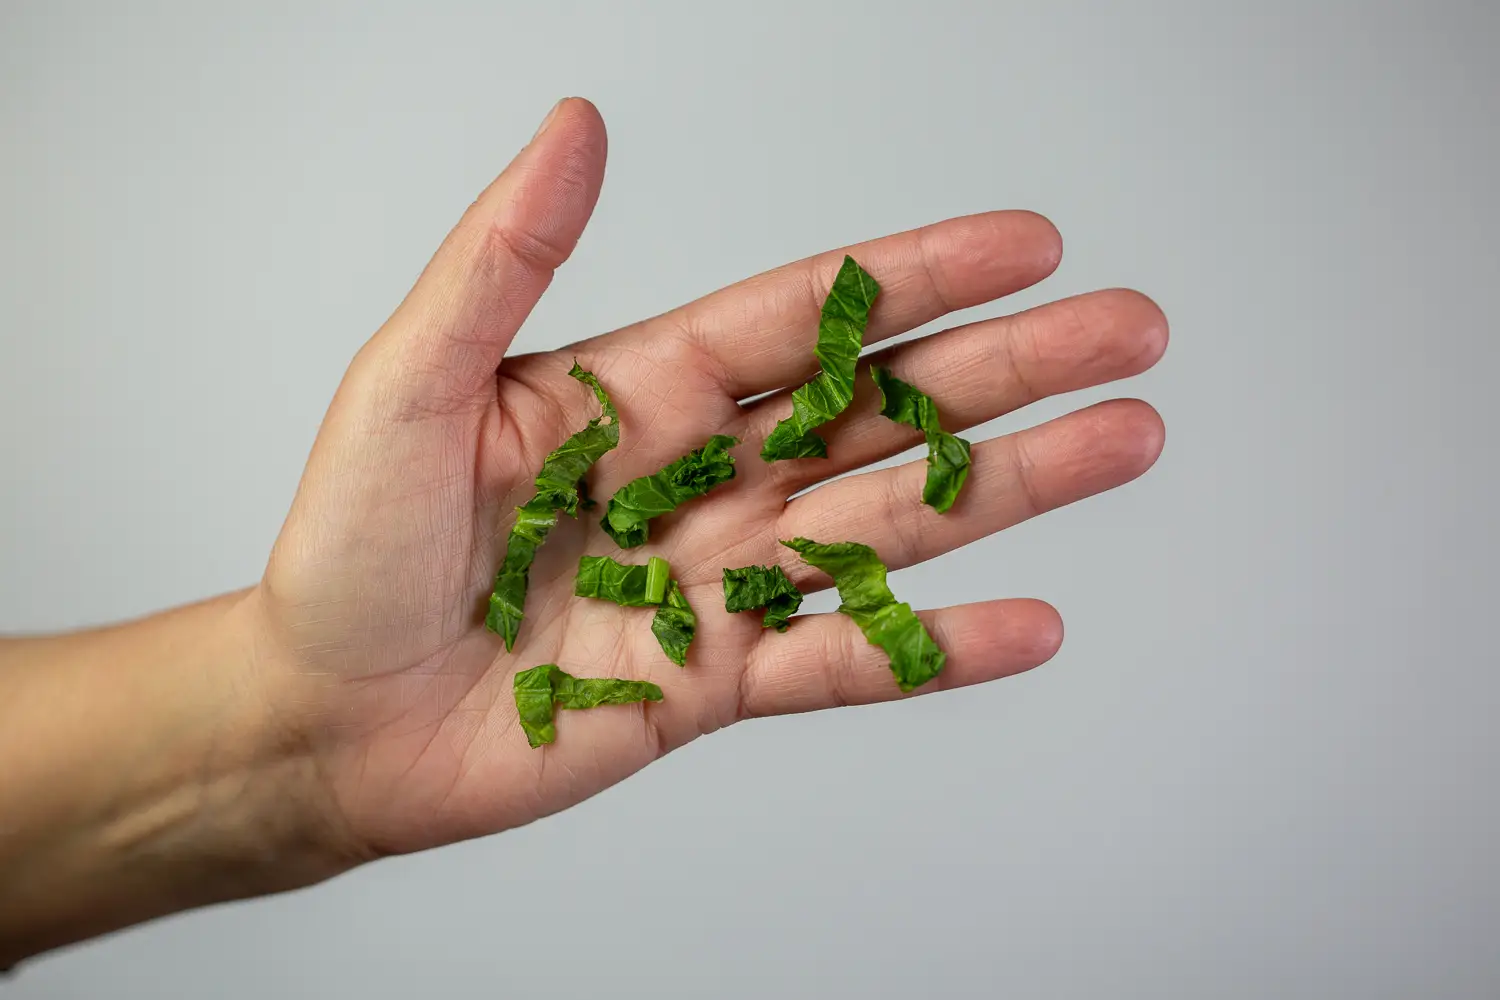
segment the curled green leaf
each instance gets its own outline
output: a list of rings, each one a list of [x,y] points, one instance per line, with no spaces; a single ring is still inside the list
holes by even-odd
[[[944,666],[945,655],[908,604],[897,602],[887,583],[887,569],[873,549],[860,543],[846,542],[822,544],[801,537],[780,543],[799,553],[807,563],[827,573],[833,578],[841,599],[839,611],[854,620],[870,643],[883,649],[889,657],[891,669],[902,691],[910,691],[934,678]]]
[[[672,579],[668,584],[663,602],[658,608],[652,622],[651,629],[667,657],[678,666],[685,666],[688,649],[695,635],[697,621],[695,613],[683,594],[677,581]]]
[[[968,475],[970,467],[970,442],[941,430],[937,408],[930,397],[893,375],[885,368],[871,367],[871,375],[882,394],[882,415],[922,431],[927,443],[927,475],[921,500],[942,514],[951,508]]]
[[[512,683],[520,723],[532,749],[556,740],[554,717],[556,708],[576,710],[646,701],[662,701],[663,694],[659,686],[648,682],[605,678],[577,678],[563,671],[555,664],[543,664],[516,674]]]
[[[657,473],[641,477],[625,485],[610,499],[601,525],[621,548],[634,548],[647,542],[650,519],[673,510],[681,504],[705,494],[713,488],[734,478],[735,462],[726,450],[740,442],[736,437],[715,434],[701,447],[676,460]]]
[[[657,610],[652,622],[652,631],[668,658],[684,667],[688,648],[695,634],[697,619],[676,581],[670,578],[670,566],[664,558],[652,557],[646,565],[626,565],[606,556],[583,556],[575,582],[575,596],[604,600],[626,607],[656,606]]]
[[[518,510],[493,587],[485,625],[503,637],[507,650],[512,649],[522,621],[530,569],[537,551],[556,522],[558,510],[574,517],[580,505],[590,505],[582,481],[585,474],[602,455],[618,446],[620,431],[617,413],[603,387],[592,373],[581,368],[575,361],[568,375],[590,386],[601,406],[602,414],[547,456],[536,478],[533,497]]]
[[[732,613],[765,608],[763,627],[774,628],[782,632],[786,631],[789,619],[799,608],[804,596],[779,566],[773,567],[754,565],[740,568],[724,568],[723,573],[723,585],[726,611]]]
[[[815,356],[822,370],[814,379],[793,392],[793,411],[791,416],[779,422],[765,441],[760,455],[767,462],[806,457],[827,457],[827,443],[811,430],[831,420],[848,406],[853,396],[856,363],[862,347],[870,309],[880,290],[878,283],[847,254],[822,307]]]

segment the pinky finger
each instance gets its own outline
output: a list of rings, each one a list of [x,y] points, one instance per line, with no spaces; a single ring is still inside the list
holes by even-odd
[[[885,652],[867,642],[855,622],[840,613],[795,617],[786,633],[765,632],[753,651],[740,684],[740,718],[796,713],[904,698],[891,672]],[[917,614],[947,656],[943,672],[913,695],[975,684],[1021,673],[1048,661],[1060,648],[1063,632],[1060,616],[1050,605],[1038,600],[1014,599],[961,605]]]

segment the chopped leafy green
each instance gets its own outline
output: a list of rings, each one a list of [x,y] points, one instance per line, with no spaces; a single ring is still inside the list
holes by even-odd
[[[670,567],[665,559],[653,556],[646,565],[624,565],[607,556],[583,556],[575,583],[575,595],[609,601],[627,607],[657,606],[651,629],[666,655],[679,666],[684,666],[688,647],[695,634],[697,619],[676,581],[670,578]]]
[[[891,668],[902,691],[910,691],[935,677],[944,665],[945,655],[908,604],[897,602],[887,583],[887,569],[873,549],[860,543],[846,542],[822,544],[801,537],[780,543],[800,553],[805,561],[833,577],[842,602],[838,610],[856,621],[869,642],[883,649],[889,656]]]
[[[575,360],[569,375],[591,387],[604,412],[547,456],[537,476],[533,498],[519,508],[490,598],[486,626],[503,637],[507,650],[512,649],[522,621],[530,569],[537,551],[556,522],[558,510],[574,517],[580,504],[588,505],[582,477],[601,456],[618,445],[620,432],[618,415],[603,387],[592,373],[581,368]]]
[[[929,397],[911,385],[895,377],[887,368],[871,367],[871,374],[883,397],[881,415],[923,431],[927,444],[927,476],[921,500],[942,514],[951,508],[968,475],[970,466],[970,442],[941,430],[936,404]]]
[[[860,353],[871,307],[880,290],[878,283],[847,254],[822,307],[815,356],[822,370],[813,380],[793,391],[793,415],[778,423],[763,445],[761,456],[766,462],[807,457],[827,457],[827,444],[811,430],[831,420],[849,405],[853,395],[856,362]]]
[[[782,632],[786,631],[789,619],[800,607],[803,595],[779,566],[771,567],[753,565],[740,568],[725,568],[722,573],[726,612],[734,613],[766,607],[762,627],[773,627]]]
[[[648,682],[605,678],[577,678],[563,671],[555,664],[543,664],[516,674],[512,683],[520,723],[532,748],[554,742],[556,737],[554,718],[555,708],[572,709],[585,709],[606,705],[626,704],[644,701],[662,701],[663,694],[659,686]]]
[[[646,598],[651,604],[660,604],[665,597],[670,579],[670,567],[668,561],[658,556],[651,556],[647,563]]]
[[[648,596],[648,579],[651,568],[647,565],[627,565],[619,563],[607,556],[583,556],[580,560],[574,591],[576,596],[607,600],[623,606],[634,607],[653,606],[661,600],[651,600]]]
[[[653,618],[651,629],[668,658],[680,667],[685,666],[688,648],[694,638],[697,621],[696,616],[676,580],[671,580],[668,584],[664,599]]]
[[[651,518],[670,512],[681,504],[705,494],[713,488],[733,478],[735,474],[735,461],[726,450],[740,442],[736,437],[714,434],[705,445],[683,456],[656,473],[638,478],[618,490],[608,503],[601,527],[623,548],[632,548],[645,543],[648,538],[648,523]]]

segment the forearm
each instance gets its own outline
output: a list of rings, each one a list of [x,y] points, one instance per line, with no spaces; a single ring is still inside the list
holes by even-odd
[[[338,871],[336,823],[321,800],[315,769],[295,728],[287,726],[276,696],[290,687],[261,656],[249,592],[241,592],[124,625],[57,637],[0,641],[0,969],[32,954],[176,910],[308,884]]]

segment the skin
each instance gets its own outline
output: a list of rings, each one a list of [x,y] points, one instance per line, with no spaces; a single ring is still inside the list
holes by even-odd
[[[822,429],[830,458],[763,464],[759,444],[790,407],[790,392],[816,371],[811,355],[820,303],[846,251],[881,282],[867,345],[1034,284],[1058,266],[1062,242],[1050,222],[1030,212],[980,213],[814,256],[718,291],[671,312],[555,352],[506,357],[507,346],[584,230],[605,173],[605,126],[591,103],[570,98],[464,215],[393,316],[357,354],[331,405],[262,581],[247,590],[112,628],[0,644],[0,964],[175,910],[312,884],[369,860],[510,829],[575,804],[694,739],[746,718],[902,698],[880,653],[840,614],[800,615],[785,635],[760,628],[758,614],[724,614],[719,584],[722,567],[777,563],[807,593],[832,584],[777,542],[798,535],[871,544],[893,569],[931,559],[1045,511],[1121,485],[1148,470],[1163,447],[1163,423],[1146,402],[1116,399],[974,447],[973,472],[955,507],[942,517],[921,504],[923,461],[819,483],[917,445],[920,434],[878,416],[878,395],[862,367],[852,407]],[[649,631],[649,612],[571,597],[578,556],[616,552],[592,512],[559,522],[533,567],[525,620],[512,655],[481,621],[513,508],[527,500],[542,458],[599,411],[591,393],[565,374],[574,357],[610,390],[622,420],[622,444],[594,467],[591,492],[599,499],[721,433],[739,436],[737,479],[652,524],[650,543],[622,558],[667,557],[701,621],[686,670],[668,662]],[[947,429],[957,432],[1048,396],[1137,375],[1163,355],[1168,325],[1156,305],[1137,292],[1110,289],[959,326],[874,353],[873,359],[938,400]],[[1042,601],[1000,599],[920,613],[949,658],[945,672],[915,694],[994,680],[1046,662],[1063,639],[1059,615]],[[558,713],[556,744],[532,751],[518,726],[510,686],[515,672],[548,661],[576,675],[647,679],[663,687],[664,702]]]

